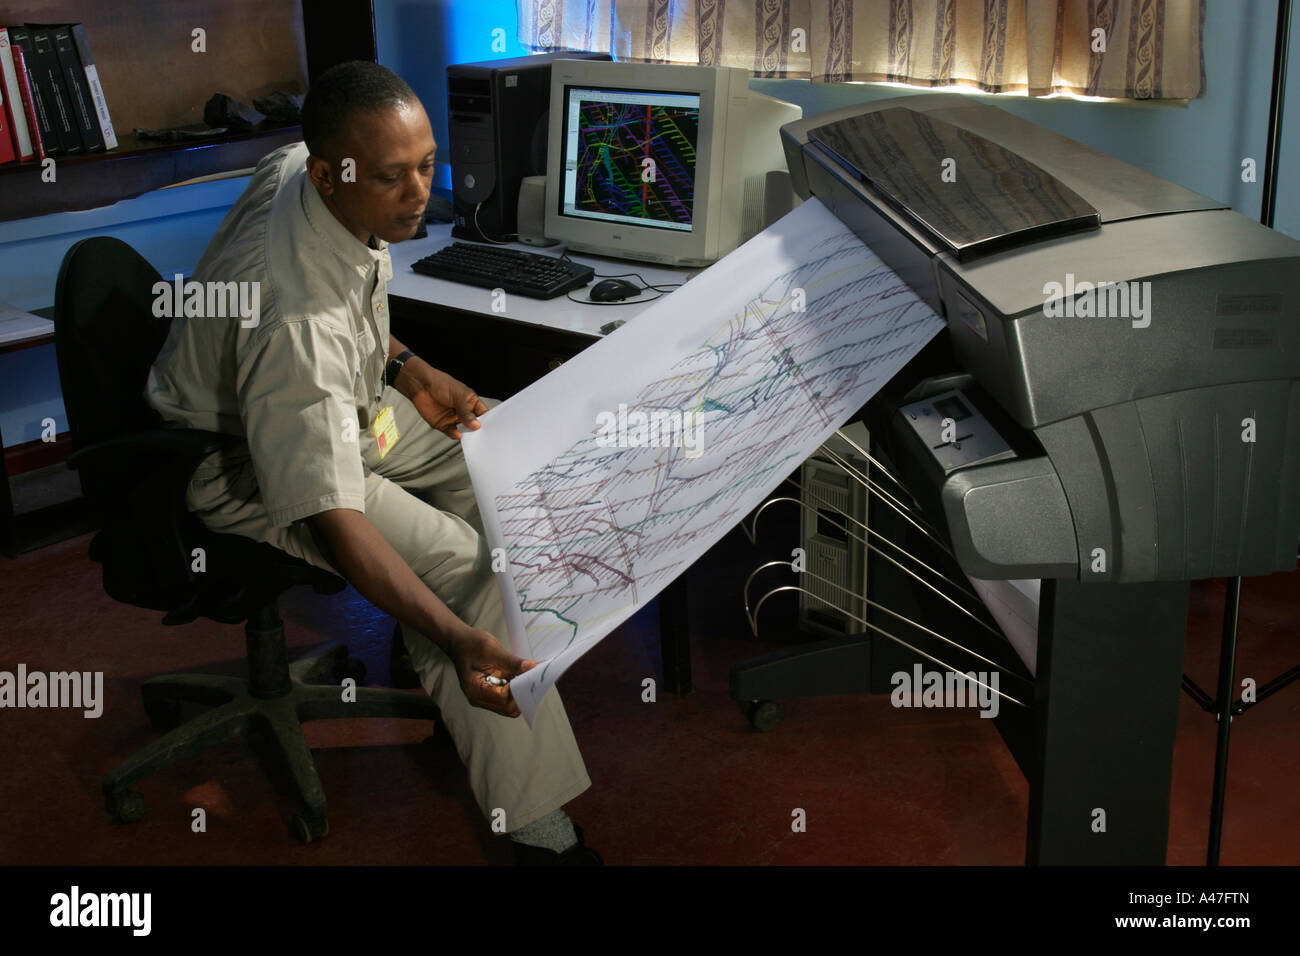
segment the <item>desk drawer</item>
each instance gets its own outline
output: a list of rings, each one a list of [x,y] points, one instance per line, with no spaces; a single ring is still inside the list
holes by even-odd
[[[578,353],[582,349],[569,347],[542,347],[513,343],[508,347],[510,375],[518,390],[541,378]]]

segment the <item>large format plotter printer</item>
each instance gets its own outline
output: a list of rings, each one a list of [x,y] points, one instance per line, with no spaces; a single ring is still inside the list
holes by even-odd
[[[1293,570],[1300,522],[1300,244],[1217,203],[1001,110],[952,94],[908,97],[824,113],[782,127],[786,156],[796,192],[818,197],[947,321],[947,330],[875,399],[865,414],[874,449],[935,521],[962,571],[976,579],[1043,579],[1031,708],[1001,728],[1030,782],[1029,862],[1164,863],[1171,775],[1190,579]],[[775,698],[813,673],[837,676],[813,693],[844,693],[853,685],[852,640],[814,650],[815,666],[780,669],[769,660],[732,674],[737,699]],[[923,615],[941,605],[884,566],[867,580],[878,597]]]

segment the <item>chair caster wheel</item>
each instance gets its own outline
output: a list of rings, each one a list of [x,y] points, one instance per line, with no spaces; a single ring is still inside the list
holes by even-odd
[[[290,827],[290,832],[294,839],[302,845],[306,845],[324,838],[330,832],[327,818],[323,816],[317,816],[301,812],[294,814]]]
[[[782,710],[777,702],[769,700],[762,700],[749,702],[745,709],[746,718],[752,727],[759,732],[766,732],[772,730],[779,725],[783,717]]]
[[[138,822],[144,817],[146,808],[143,796],[137,791],[126,789],[110,791],[106,789],[105,794],[105,802],[107,811],[117,822],[125,824]]]
[[[345,658],[335,669],[335,682],[341,684],[345,679],[352,678],[358,686],[363,685],[366,672],[365,664],[360,660],[353,658]]]
[[[168,732],[179,726],[181,722],[181,703],[177,700],[156,699],[145,701],[144,708],[148,719],[153,729],[159,732]]]

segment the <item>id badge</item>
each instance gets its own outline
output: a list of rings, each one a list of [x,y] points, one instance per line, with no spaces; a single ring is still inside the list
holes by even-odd
[[[394,410],[391,405],[382,409],[372,423],[371,429],[374,436],[379,457],[382,460],[399,439],[400,435],[396,424]]]

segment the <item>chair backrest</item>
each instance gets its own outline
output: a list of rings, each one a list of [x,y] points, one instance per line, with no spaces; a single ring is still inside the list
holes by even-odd
[[[149,369],[166,338],[171,319],[153,315],[154,285],[162,281],[156,270],[126,243],[108,236],[80,240],[65,255],[57,280],[55,296],[55,343],[64,402],[74,447],[80,450],[120,435],[161,428],[162,420],[143,396]],[[101,456],[77,469],[83,492],[102,528],[91,544],[91,557],[104,565],[104,587],[115,600],[167,611],[192,602],[197,589],[188,563],[188,540],[196,523],[183,509],[184,486],[157,456],[127,453]]]
[[[104,589],[117,601],[170,612],[164,623],[180,623],[201,615],[228,622],[244,621],[248,612],[295,583],[311,583],[326,594],[343,588],[343,581],[253,540],[210,532],[184,508],[188,475],[196,462],[164,451],[114,450],[79,467],[82,490],[103,525],[91,544],[90,556],[103,564]],[[155,285],[163,281],[157,271],[125,242],[105,236],[82,240],[67,251],[58,276],[55,299],[55,340],[64,401],[74,444],[79,450],[117,436],[163,428],[163,421],[143,396],[150,368],[167,337],[171,319],[154,315]],[[213,566],[198,574],[190,561],[196,544],[211,555]]]
[[[127,243],[112,237],[92,237],[78,242],[66,252],[57,280],[55,299],[55,337],[59,371],[66,411],[74,442],[82,447],[115,435],[159,426],[160,418],[143,397],[147,373],[167,336],[170,318],[154,316],[154,286],[163,280],[157,271]]]

